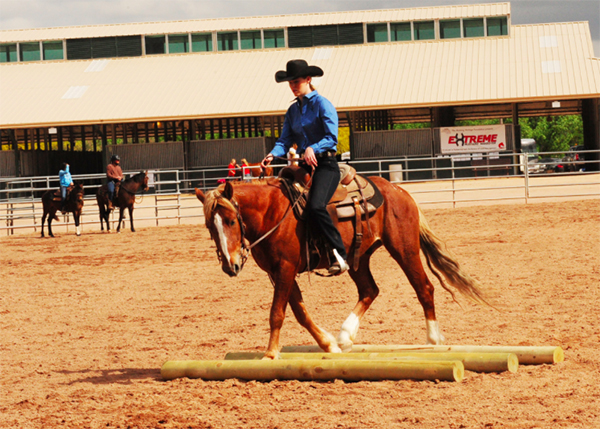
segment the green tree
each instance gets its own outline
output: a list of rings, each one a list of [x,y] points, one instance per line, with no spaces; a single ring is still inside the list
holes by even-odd
[[[583,122],[581,116],[577,115],[565,115],[567,116],[545,117],[534,117],[520,118],[519,123],[521,127],[521,138],[534,138],[538,145],[540,152],[567,152],[571,146],[583,143]]]

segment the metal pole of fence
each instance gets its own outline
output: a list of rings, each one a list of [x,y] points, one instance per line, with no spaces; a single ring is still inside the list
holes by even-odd
[[[181,203],[180,196],[181,194],[180,189],[179,172],[177,169],[176,174],[176,181],[177,201],[177,213],[178,213],[177,217],[178,225],[182,224],[181,223]]]
[[[456,208],[456,202],[455,197],[456,193],[455,188],[455,172],[454,168],[455,168],[454,162],[454,158],[451,158],[452,174],[452,196],[453,208]]]
[[[528,162],[528,158],[526,157],[522,157],[522,167],[524,172],[525,186],[525,203],[527,204],[530,196],[529,185],[529,175]]]

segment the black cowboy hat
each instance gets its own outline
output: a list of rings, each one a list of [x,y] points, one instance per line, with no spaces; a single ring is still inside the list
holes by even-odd
[[[323,76],[324,73],[322,69],[316,66],[309,66],[305,60],[299,59],[287,61],[286,70],[281,70],[275,73],[275,81],[279,83],[284,82],[288,82],[295,79],[309,76],[314,77],[318,77]]]

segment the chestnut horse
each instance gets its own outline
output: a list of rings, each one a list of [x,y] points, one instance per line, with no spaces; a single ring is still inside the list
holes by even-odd
[[[243,168],[248,168],[251,178],[258,178],[269,177],[273,176],[273,167],[269,166],[264,169],[264,175],[263,173],[263,169],[261,169],[261,163],[250,163],[246,166],[239,166],[239,168],[235,170],[235,179],[243,179]]]
[[[80,218],[84,201],[84,192],[82,184],[74,184],[73,188],[71,189],[66,198],[65,205],[65,211],[73,213],[77,236],[81,236],[80,225]],[[47,217],[48,219],[48,232],[49,236],[54,237],[51,226],[53,220],[59,220],[55,213],[61,209],[61,202],[59,197],[58,201],[55,201],[55,191],[48,190],[42,196],[43,214],[42,218],[41,235],[44,238],[44,224]]]
[[[119,220],[116,232],[120,232],[122,222],[125,208],[128,209],[130,221],[131,231],[135,232],[133,221],[133,212],[136,195],[148,191],[148,180],[147,171],[143,171],[120,183],[121,184],[114,202],[116,207],[120,208]],[[109,216],[110,212],[113,208],[109,206],[108,190],[107,185],[103,185],[97,190],[96,199],[98,204],[101,228],[102,232],[104,229],[103,222],[105,222],[107,231],[110,232]]]
[[[278,358],[280,333],[288,301],[297,320],[312,336],[325,352],[349,351],[357,334],[360,321],[380,292],[369,268],[371,255],[383,245],[403,270],[415,291],[424,311],[427,332],[426,339],[428,344],[442,344],[444,339],[436,319],[434,303],[434,288],[423,268],[419,250],[423,251],[428,265],[441,284],[454,298],[454,294],[437,271],[443,273],[447,282],[463,295],[476,302],[487,304],[483,294],[473,280],[463,272],[453,256],[445,250],[445,246],[430,229],[420,209],[408,192],[380,177],[369,177],[384,196],[384,205],[361,226],[364,236],[360,249],[358,269],[353,270],[354,240],[354,220],[336,223],[349,256],[350,274],[358,289],[358,302],[342,325],[337,339],[314,323],[305,306],[296,278],[297,274],[304,271],[307,261],[305,243],[305,223],[297,221],[290,208],[291,204],[277,181],[233,185],[229,182],[205,194],[196,188],[196,195],[203,204],[206,224],[215,243],[223,271],[232,277],[239,274],[247,257],[246,241],[250,243],[251,252],[258,266],[268,274],[274,286],[274,293],[270,313],[270,337],[265,358]],[[328,261],[323,257],[318,268],[327,268]]]

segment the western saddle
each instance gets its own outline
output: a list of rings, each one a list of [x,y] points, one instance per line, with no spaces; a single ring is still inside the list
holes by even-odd
[[[358,268],[360,252],[363,236],[362,220],[366,220],[370,232],[368,218],[382,205],[384,200],[380,191],[369,179],[357,174],[355,169],[347,164],[339,163],[341,177],[337,188],[326,208],[334,220],[343,221],[355,219],[355,235],[353,265],[354,270]],[[311,183],[311,175],[307,170],[299,166],[292,165],[283,168],[280,172],[278,177],[286,190],[289,198],[293,205],[294,213],[298,220],[306,220],[305,210]]]

